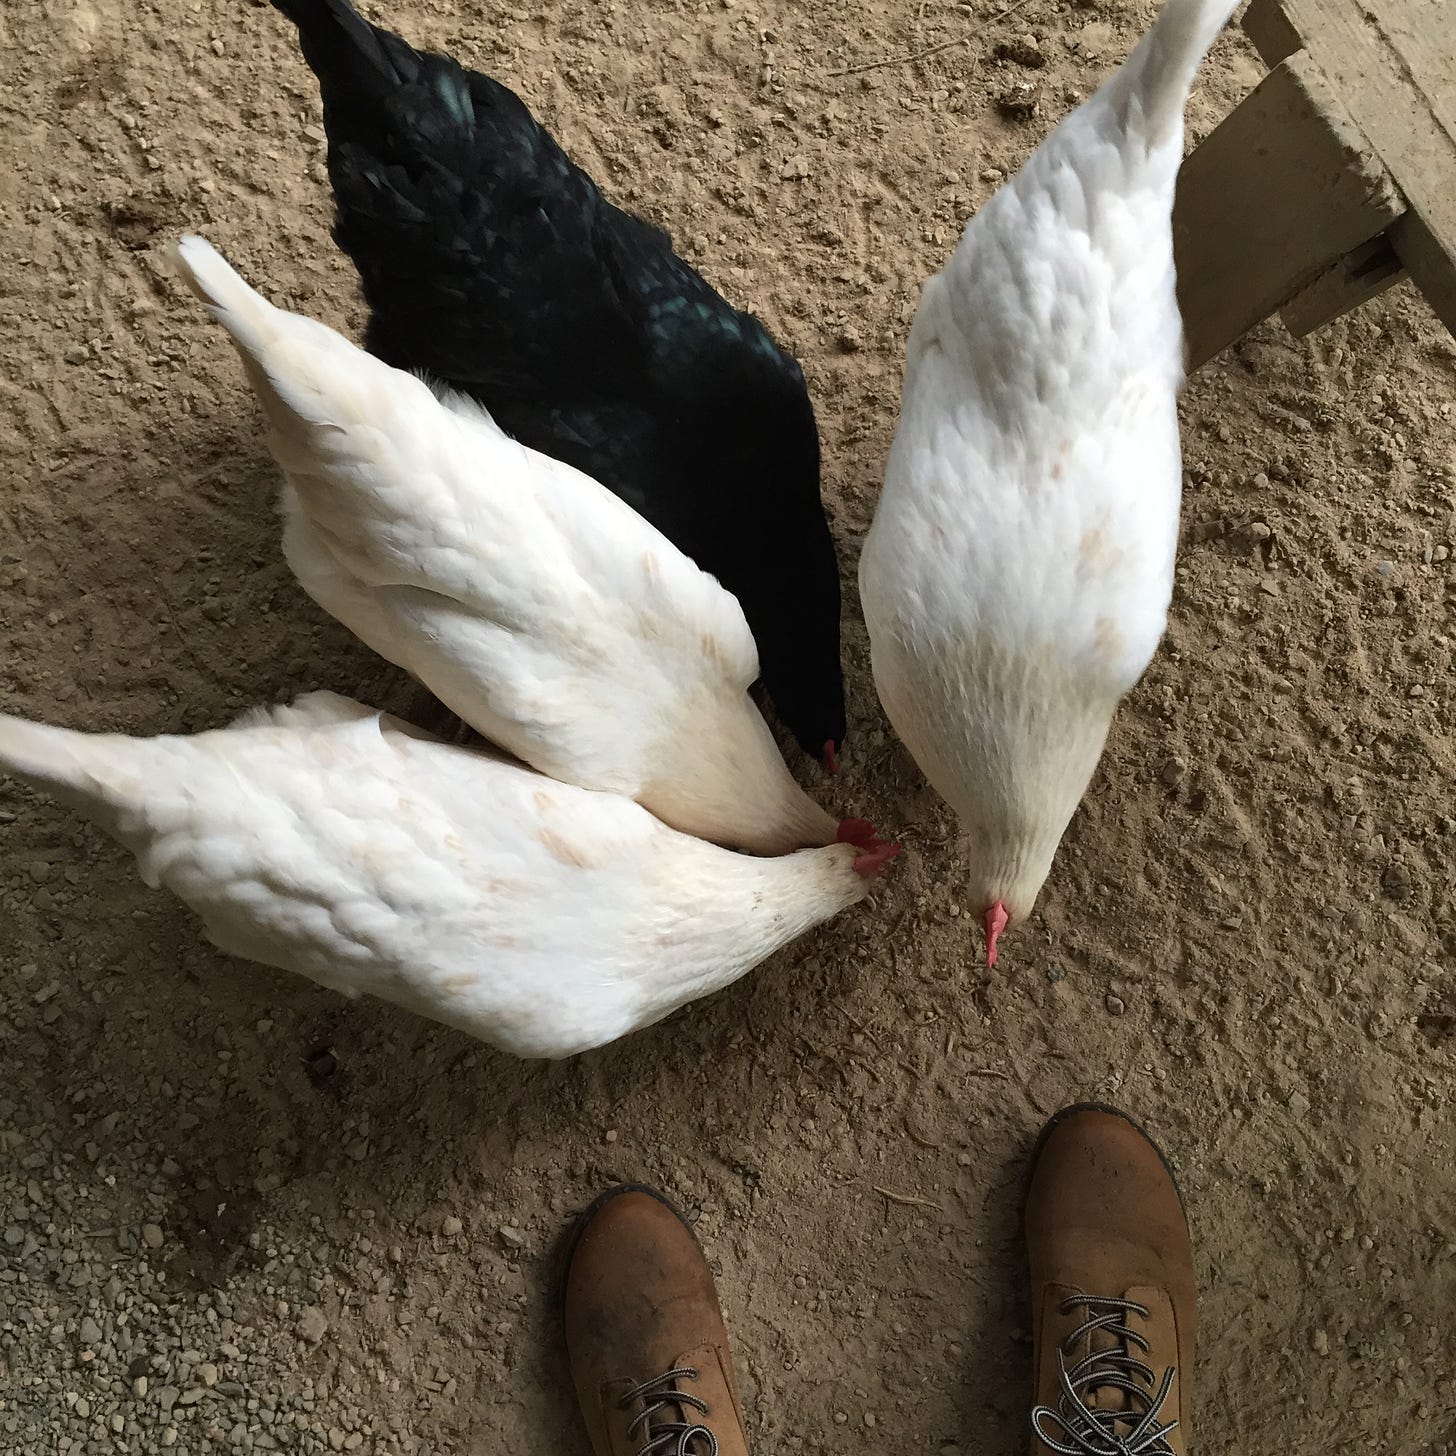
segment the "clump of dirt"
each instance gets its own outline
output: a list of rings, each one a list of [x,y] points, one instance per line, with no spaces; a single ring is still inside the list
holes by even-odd
[[[652,1179],[689,1210],[720,1272],[759,1451],[1016,1451],[1026,1439],[1028,1323],[1016,1226],[1025,1155],[1040,1120],[1072,1098],[1116,1100],[1156,1132],[1176,1161],[1194,1223],[1203,1296],[1196,1444],[1203,1450],[1450,1452],[1456,1395],[1456,1174],[1450,1126],[1456,1085],[1452,641],[1456,350],[1406,286],[1303,344],[1270,324],[1193,378],[1184,401],[1187,473],[1184,539],[1168,642],[1128,703],[1034,920],[983,970],[953,824],[887,731],[874,699],[852,583],[895,418],[905,333],[922,280],[942,263],[966,219],[1147,27],[1150,3],[924,5],[920,0],[640,0],[509,7],[400,0],[388,23],[513,84],[618,199],[666,225],[729,297],[760,312],[805,362],[823,425],[829,499],[845,572],[853,731],[835,805],[895,827],[912,851],[876,899],[665,1026],[566,1065],[520,1065],[394,1010],[221,958],[177,904],[146,891],[120,852],[47,801],[0,787],[0,1433],[14,1451],[582,1451],[557,1347],[552,1285],[557,1231],[609,1179]],[[233,355],[167,273],[163,248],[183,226],[204,232],[274,299],[348,328],[360,317],[350,273],[331,245],[318,96],[285,22],[266,6],[62,0],[7,10],[0,174],[0,445],[7,481],[0,546],[0,699],[6,709],[79,726],[155,731],[213,726],[245,705],[325,685],[418,717],[421,697],[304,601],[280,561],[271,469]],[[1249,47],[1222,40],[1190,112],[1203,135],[1261,75]]]

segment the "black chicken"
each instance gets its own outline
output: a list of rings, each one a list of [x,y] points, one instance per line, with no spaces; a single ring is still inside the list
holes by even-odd
[[[506,86],[373,27],[345,0],[271,0],[299,29],[302,51],[320,83],[336,207],[335,239],[356,265],[370,312],[365,344],[387,363],[426,374],[476,398],[520,441],[586,471],[633,507],[738,597],[759,647],[762,678],[779,714],[804,748],[832,767],[846,727],[839,651],[839,571],[820,496],[817,426],[801,370],[754,317],[733,308],[673,250],[669,236],[611,205]]]

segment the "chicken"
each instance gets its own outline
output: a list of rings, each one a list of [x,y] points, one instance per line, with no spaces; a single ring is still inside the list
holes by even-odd
[[[284,554],[305,591],[374,650],[410,671],[475,730],[557,781],[628,795],[683,832],[767,855],[835,841],[839,826],[794,781],[748,689],[759,667],[753,639],[736,600],[619,499],[577,470],[512,441],[477,404],[458,395],[439,397],[424,382],[369,355],[321,324],[274,308],[253,291],[204,240],[187,237],[176,250],[185,277],[233,338],[271,426],[270,445],[284,473]],[[861,821],[846,821],[845,835],[867,841]]]
[[[337,214],[335,239],[356,265],[370,313],[365,346],[392,365],[422,372],[483,403],[503,430],[532,448],[574,465],[620,496],[739,599],[759,648],[763,680],[781,718],[808,752],[832,765],[845,731],[838,566],[821,499],[818,432],[802,372],[757,319],[732,307],[674,252],[667,235],[610,205],[506,86],[443,57],[422,53],[363,19],[346,0],[272,0],[297,25],[303,54],[319,80]]]
[[[901,414],[876,515],[861,558],[860,582],[877,690],[893,725],[934,788],[955,809],[968,838],[970,893],[986,930],[988,963],[995,965],[998,936],[1030,915],[1063,833],[1100,758],[1116,705],[1145,670],[1163,633],[1172,585],[1182,477],[1176,401],[1184,376],[1182,327],[1176,299],[1170,214],[1183,143],[1183,108],[1202,57],[1236,6],[1236,0],[1168,0],[1153,28],[1101,90],[1068,117],[971,221],[944,271],[926,284],[911,330]]]
[[[134,854],[147,884],[170,889],[202,919],[210,941],[227,953],[300,974],[347,995],[374,994],[523,1057],[564,1057],[610,1042],[734,981],[791,939],[861,899],[895,847],[830,846],[769,860],[739,855],[672,831],[627,798],[564,786],[487,752],[453,747],[349,699],[320,691],[280,709],[253,711],[228,728],[186,736],[146,738],[76,732],[0,715],[0,768],[50,793],[100,825]]]

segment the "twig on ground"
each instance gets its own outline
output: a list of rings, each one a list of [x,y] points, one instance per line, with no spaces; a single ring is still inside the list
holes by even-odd
[[[828,77],[839,77],[861,73],[899,64],[913,62],[971,42],[983,35],[990,27],[1023,8],[1031,0],[1016,0],[1016,2],[989,18],[973,31],[958,38],[940,43],[916,52],[881,59],[828,72]]]
[[[922,1207],[941,1211],[941,1205],[913,1195],[901,1194],[877,1185],[872,1185],[873,1191],[883,1196],[893,1203],[904,1206]]]

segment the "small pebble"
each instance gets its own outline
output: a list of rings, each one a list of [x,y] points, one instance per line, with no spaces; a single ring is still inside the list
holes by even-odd
[[[1310,1335],[1310,1347],[1313,1352],[1319,1355],[1327,1355],[1329,1348],[1329,1337],[1327,1332],[1322,1329],[1317,1329]]]
[[[458,1217],[452,1215],[444,1218],[441,1227],[442,1234],[446,1237],[455,1237],[463,1231],[463,1221]]]
[[[1040,69],[1046,65],[1047,59],[1045,52],[1035,36],[1028,33],[1008,42],[1002,42],[995,48],[998,58],[1009,60],[1028,69]]]
[[[1124,1015],[1126,1006],[1122,998],[1113,993],[1108,993],[1104,999],[1105,1008],[1110,1015],[1117,1017]]]
[[[142,1225],[142,1236],[148,1247],[152,1249],[160,1249],[164,1242],[164,1235],[160,1226],[150,1222]]]
[[[306,1071],[311,1081],[318,1085],[327,1081],[335,1075],[338,1069],[338,1059],[331,1048],[323,1048],[310,1055],[305,1064]]]
[[[311,1343],[316,1343],[322,1339],[328,1328],[328,1322],[322,1311],[316,1305],[305,1306],[299,1315],[297,1328],[302,1338]]]
[[[1005,117],[1016,120],[1027,120],[1035,116],[1039,110],[1042,94],[1041,86],[1029,81],[1022,80],[1013,82],[996,93],[994,101],[997,110]]]
[[[1389,865],[1382,876],[1381,884],[1387,895],[1392,899],[1401,900],[1407,897],[1411,888],[1411,872],[1402,864],[1396,863]]]

